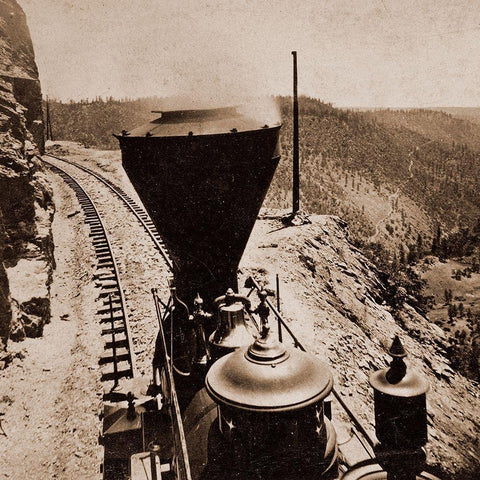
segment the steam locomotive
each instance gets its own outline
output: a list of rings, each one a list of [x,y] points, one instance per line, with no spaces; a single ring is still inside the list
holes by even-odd
[[[174,278],[168,303],[153,292],[160,324],[150,379],[145,379],[142,394],[134,384],[122,402],[106,403],[102,438],[105,449],[104,477],[108,480],[128,478],[138,480],[165,478],[183,480],[249,479],[282,480],[315,478],[322,479],[435,479],[425,469],[424,446],[427,440],[426,405],[427,383],[412,371],[407,371],[403,360],[406,354],[399,340],[395,338],[390,353],[393,358],[390,368],[373,373],[371,380],[375,393],[376,431],[378,442],[362,448],[370,455],[354,466],[345,457],[345,449],[339,448],[331,417],[329,397],[333,387],[333,378],[328,366],[314,356],[281,342],[269,323],[272,306],[262,288],[257,288],[258,300],[253,306],[250,297],[238,294],[237,267],[279,160],[279,122],[251,116],[237,107],[205,110],[166,111],[149,124],[118,135],[124,168],[171,253]],[[253,290],[259,286],[251,279],[249,287]]]

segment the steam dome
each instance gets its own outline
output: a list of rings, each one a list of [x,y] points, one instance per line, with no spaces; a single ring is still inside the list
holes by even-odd
[[[328,419],[324,417],[323,401],[333,387],[332,375],[326,365],[315,357],[295,349],[290,350],[274,339],[268,330],[249,347],[228,354],[213,364],[206,376],[206,390],[218,406],[217,433],[213,432],[212,437],[218,447],[227,451],[217,457],[219,464],[224,458],[222,468],[229,470],[231,478],[236,478],[235,471],[247,472],[246,478],[264,478],[270,480],[281,478],[285,480],[304,478],[327,478],[335,470],[337,449],[335,432]]]
[[[314,403],[322,401],[329,393],[333,386],[333,378],[327,366],[314,356],[296,349],[289,350],[282,344],[274,340],[271,334],[265,338],[261,338],[246,349],[239,350],[218,360],[207,373],[206,384],[207,391],[217,403],[227,405],[244,410],[277,412],[303,408]]]

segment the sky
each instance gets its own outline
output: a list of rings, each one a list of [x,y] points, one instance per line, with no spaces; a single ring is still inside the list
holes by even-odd
[[[260,95],[290,95],[292,90],[292,50],[298,51],[299,93],[315,97],[339,107],[387,107],[480,106],[480,0],[130,0],[18,0],[27,15],[44,94],[63,100],[102,97],[178,96],[200,99],[205,103],[217,105],[234,103],[245,97]]]

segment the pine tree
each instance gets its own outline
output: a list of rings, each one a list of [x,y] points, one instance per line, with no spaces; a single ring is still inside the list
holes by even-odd
[[[418,253],[414,244],[410,245],[409,246],[409,250],[407,258],[407,263],[410,265],[415,264],[418,259]]]
[[[423,239],[421,233],[418,233],[417,238],[417,242],[416,247],[418,258],[422,258],[423,256]]]
[[[439,252],[441,245],[441,228],[439,224],[437,227],[436,233],[433,239],[432,246],[432,254],[437,255],[439,254]]]
[[[450,293],[448,289],[446,289],[445,288],[444,293],[445,304],[450,304],[451,300]]]
[[[399,266],[399,263],[398,258],[396,253],[394,252],[392,260],[392,267],[394,271],[397,271]]]
[[[399,251],[399,262],[401,266],[405,266],[406,265],[406,261],[405,250],[403,244],[400,244]]]
[[[444,237],[441,241],[440,257],[443,261],[444,260],[447,258],[448,258],[448,246],[447,242],[445,238]]]

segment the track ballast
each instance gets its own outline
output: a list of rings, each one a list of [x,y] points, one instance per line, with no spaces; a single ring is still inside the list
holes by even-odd
[[[85,223],[89,226],[92,243],[97,261],[95,279],[101,290],[99,296],[102,306],[97,312],[98,320],[102,327],[102,335],[105,339],[104,347],[105,351],[99,361],[102,371],[101,380],[105,383],[106,399],[112,397],[111,392],[118,384],[122,378],[133,378],[137,373],[133,351],[132,338],[124,293],[120,279],[119,270],[113,254],[111,244],[101,217],[96,206],[91,198],[78,181],[65,171],[49,162],[44,160],[54,172],[58,174],[73,190],[85,215]]]

